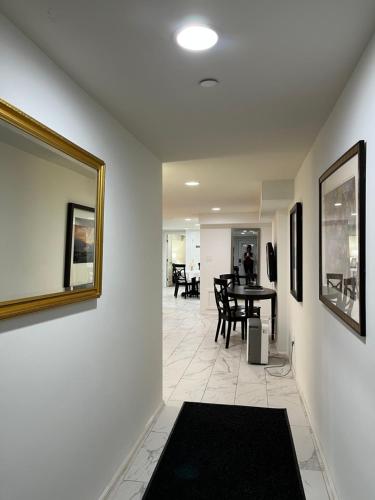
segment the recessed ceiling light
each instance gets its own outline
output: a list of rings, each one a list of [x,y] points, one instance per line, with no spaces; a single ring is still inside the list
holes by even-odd
[[[190,26],[183,29],[177,34],[176,39],[177,43],[183,48],[192,51],[199,51],[206,50],[212,47],[216,44],[218,40],[218,36],[216,32],[210,28],[206,26]]]
[[[219,207],[214,207],[210,210],[215,211],[219,211],[222,209]]]
[[[357,216],[357,214],[358,213],[354,212],[350,215],[355,216]]]
[[[190,187],[194,186],[198,186],[200,183],[197,181],[189,181],[184,183],[186,184],[185,185]]]
[[[183,220],[187,221],[191,221],[193,219],[190,218],[186,218]]]
[[[211,78],[207,78],[199,81],[199,85],[202,87],[207,88],[213,87],[217,85],[218,85],[219,81],[217,79]]]
[[[338,207],[342,206],[342,203],[334,203],[335,208],[336,207]]]

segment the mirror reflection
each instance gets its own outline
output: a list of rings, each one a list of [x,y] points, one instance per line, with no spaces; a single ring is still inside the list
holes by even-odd
[[[95,254],[95,229],[97,194],[97,171],[86,165],[36,139],[4,121],[0,121],[0,226],[1,230],[0,249],[0,302],[44,295],[82,288],[90,288],[94,286]]]
[[[322,239],[323,248],[322,257],[322,294],[333,304],[350,317],[359,323],[359,291],[360,287],[359,262],[358,185],[358,157],[356,156],[335,172],[322,183]]]
[[[233,273],[236,274],[246,282],[246,284],[259,285],[260,271],[260,254],[259,249],[260,229],[256,228],[246,228],[244,229],[232,229],[232,265]]]

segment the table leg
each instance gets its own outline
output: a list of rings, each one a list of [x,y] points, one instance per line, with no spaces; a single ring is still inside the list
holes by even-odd
[[[249,301],[249,317],[252,317],[253,315],[254,305],[254,301],[255,300],[251,299]]]
[[[245,298],[245,313],[247,319],[249,316],[249,299]]]
[[[275,338],[275,329],[276,311],[276,295],[271,298],[271,308],[272,326],[272,340],[276,339]]]

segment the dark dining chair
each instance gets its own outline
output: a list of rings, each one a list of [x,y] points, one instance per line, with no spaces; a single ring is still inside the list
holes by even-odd
[[[240,277],[239,272],[239,266],[233,266],[234,284],[239,285],[241,285]]]
[[[343,290],[343,274],[339,273],[328,273],[326,274],[327,282],[327,287],[330,287],[335,289],[340,292],[344,291]]]
[[[191,281],[191,285],[190,283],[187,284],[192,286],[191,287],[189,293],[190,296],[199,298],[200,294],[200,280],[195,277],[192,277]]]
[[[215,338],[215,342],[217,342],[220,329],[226,341],[225,348],[227,349],[229,346],[232,324],[239,322],[241,323],[241,336],[243,340],[245,336],[247,320],[245,311],[242,309],[238,309],[230,304],[228,294],[228,285],[225,279],[214,278],[214,286],[215,298],[218,311],[218,321]],[[228,325],[227,331],[225,331],[227,323]]]
[[[228,287],[236,285],[236,278],[235,274],[222,274],[218,277],[223,280],[226,280],[227,284]],[[240,308],[244,309],[244,305],[243,304],[239,304],[237,299],[235,298],[228,298],[231,307],[235,309],[240,309]],[[237,325],[234,325],[234,331],[236,326]]]
[[[224,279],[227,281],[227,285],[229,286],[233,286],[238,284],[236,281],[236,275],[234,274],[221,274],[219,279]],[[237,299],[235,298],[229,298],[230,303],[233,302],[235,306],[236,309],[245,309],[245,305],[243,303],[239,303]],[[257,306],[253,306],[253,308],[250,314],[251,317],[256,317],[260,318],[260,314],[261,308]],[[234,331],[236,325],[234,325]]]
[[[357,278],[353,277],[352,278],[348,278],[344,279],[344,294],[354,301],[356,298],[356,279]]]
[[[173,276],[173,281],[175,285],[175,288],[174,297],[177,298],[178,294],[179,287],[182,286],[186,289],[184,294],[185,300],[188,295],[191,289],[191,283],[188,283],[186,276],[186,265],[184,264],[172,264]]]

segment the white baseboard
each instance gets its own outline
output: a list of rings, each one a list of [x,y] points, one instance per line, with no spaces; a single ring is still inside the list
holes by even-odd
[[[296,383],[304,405],[313,432],[313,436],[316,447],[318,451],[319,457],[323,465],[323,470],[322,472],[325,479],[326,484],[330,500],[339,500],[339,498],[336,490],[324,455],[322,446],[317,434],[315,427],[313,424],[312,416],[305,396],[295,376]],[[295,374],[294,370],[293,368],[294,376]]]
[[[145,438],[150,431],[156,419],[164,406],[164,401],[162,401],[156,410],[152,415],[145,426],[143,431],[126,457],[113,476],[109,483],[106,487],[103,492],[100,496],[98,500],[110,500],[110,496],[116,491],[122,481],[123,476],[126,470],[140,446],[143,442]]]

